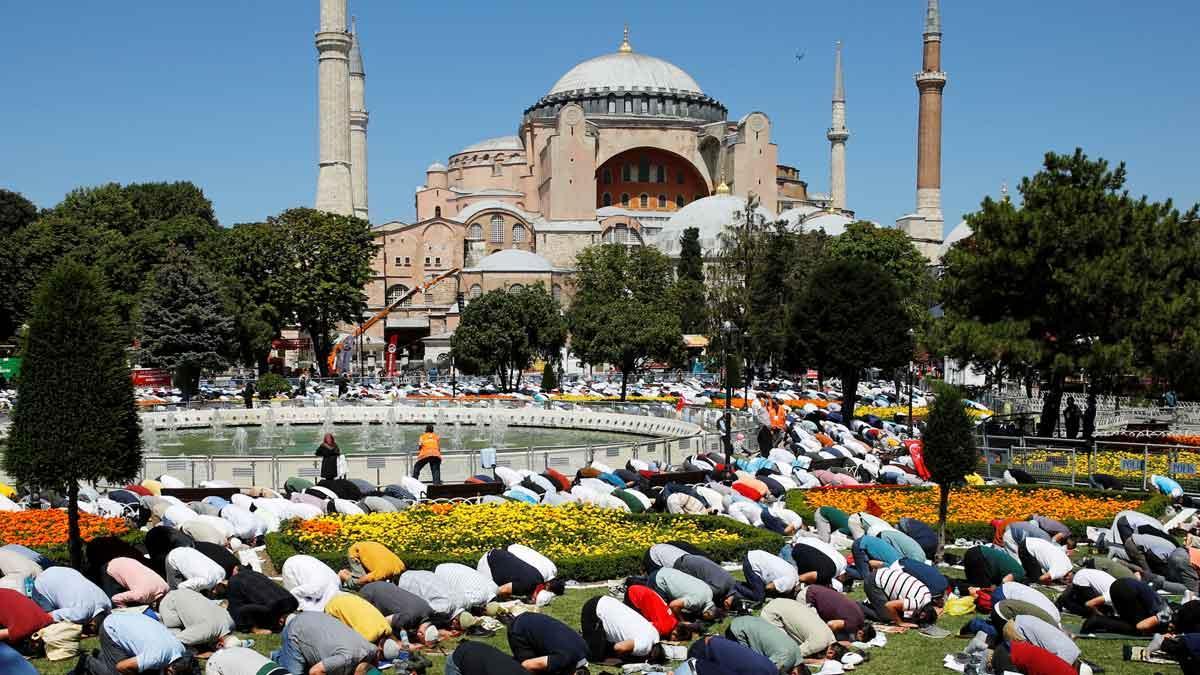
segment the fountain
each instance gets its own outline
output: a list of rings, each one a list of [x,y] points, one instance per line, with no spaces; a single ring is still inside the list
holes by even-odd
[[[273,449],[276,435],[276,424],[273,408],[267,408],[265,418],[261,423],[256,445],[255,449]]]
[[[454,450],[464,450],[462,435],[462,428],[461,421],[457,420],[453,423],[451,434]]]
[[[221,409],[213,409],[210,419],[211,432],[209,437],[213,441],[221,441],[225,439],[225,426]]]
[[[143,444],[143,453],[146,455],[158,455],[159,443],[157,431],[153,425],[147,425],[143,424],[142,436]]]
[[[374,435],[374,428],[368,423],[364,423],[360,428],[358,435],[357,446],[360,452],[368,452],[376,445]]]
[[[290,421],[285,421],[280,424],[279,432],[279,436],[281,443],[281,447],[285,449],[295,447],[296,443],[296,439],[292,433],[292,426]]]
[[[488,441],[488,425],[492,415],[484,413],[480,413],[476,418],[477,433],[473,441],[477,443],[482,443]]]
[[[160,443],[160,447],[177,447],[183,445],[179,438],[178,431],[178,421],[176,412],[172,410],[166,413],[165,420],[165,424],[167,431],[166,440]]]
[[[235,454],[246,454],[248,440],[247,437],[248,435],[246,429],[239,427],[234,431],[232,445]]]
[[[498,449],[504,447],[504,439],[507,428],[507,420],[503,415],[493,415],[491,433],[492,445]]]

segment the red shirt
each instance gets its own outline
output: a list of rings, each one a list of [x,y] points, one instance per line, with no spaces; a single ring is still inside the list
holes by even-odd
[[[679,622],[671,612],[667,603],[651,588],[640,585],[632,585],[627,590],[628,601],[658,630],[661,637],[668,637]]]
[[[9,589],[0,589],[0,625],[9,630],[8,643],[15,644],[23,641],[39,630],[53,623],[53,619],[34,602],[23,594]]]
[[[1010,656],[1012,664],[1020,668],[1025,675],[1077,675],[1075,669],[1053,653],[1045,649],[1024,641],[1010,642]]]
[[[757,501],[761,499],[762,495],[751,486],[741,482],[735,482],[731,488],[743,496],[754,501]]]

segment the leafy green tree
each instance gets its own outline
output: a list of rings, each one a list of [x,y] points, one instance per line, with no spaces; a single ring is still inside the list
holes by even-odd
[[[935,388],[936,397],[930,407],[923,436],[923,456],[925,465],[931,475],[931,480],[939,486],[938,530],[939,534],[939,554],[945,542],[945,526],[947,518],[950,491],[954,487],[964,484],[966,476],[976,471],[979,460],[979,453],[976,446],[973,432],[974,426],[964,407],[961,392],[955,387],[940,382]]]
[[[129,367],[126,363],[124,338],[100,274],[72,260],[65,260],[45,275],[37,288],[23,346],[24,359],[13,420],[3,461],[5,471],[26,486],[64,491],[67,496],[71,563],[77,567],[83,562],[79,524],[78,493],[80,481],[121,483],[135,478],[141,463],[141,438]],[[69,405],[64,405],[64,392],[75,392]]]
[[[6,236],[34,222],[38,213],[37,207],[20,193],[0,188],[0,237]]]
[[[679,314],[671,299],[671,268],[669,259],[657,250],[645,247],[629,248],[619,243],[588,247],[577,256],[576,290],[567,316],[572,342],[571,350],[583,361],[593,365],[610,363],[622,371],[621,399],[625,400],[629,377],[638,372],[649,362],[678,360],[683,349]]]
[[[910,315],[891,276],[875,263],[835,259],[824,263],[814,271],[804,291],[798,295],[790,313],[791,333],[799,349],[812,356],[814,362],[841,376],[843,390],[842,408],[847,420],[852,419],[861,370],[870,367],[890,370],[908,362],[914,354]],[[857,307],[869,308],[869,321],[856,311]]]
[[[1079,149],[1072,155],[1046,154],[1042,171],[1021,181],[1022,204],[985,199],[978,212],[966,216],[974,234],[946,254],[942,289],[947,334],[955,357],[977,361],[1017,360],[1041,375],[1047,394],[1038,430],[1042,436],[1054,433],[1067,377],[1085,371],[1092,383],[1116,382],[1130,372],[1152,372],[1166,363],[1155,358],[1189,349],[1189,327],[1195,333],[1200,263],[1194,251],[1200,240],[1194,209],[1182,218],[1172,206],[1134,198],[1124,191],[1125,165],[1113,169],[1103,160],[1091,160]]]
[[[228,313],[234,318],[236,351],[240,362],[249,367],[255,367],[260,374],[267,372],[272,342],[291,320],[290,309],[292,300],[284,275],[277,273],[288,266],[289,250],[277,227],[267,223],[242,223],[224,231],[221,237],[206,246],[205,254],[222,277],[222,286]]]
[[[914,327],[921,328],[928,322],[929,308],[933,305],[935,281],[926,259],[903,231],[892,228],[880,228],[867,221],[857,221],[847,226],[846,231],[829,240],[828,255],[834,258],[874,263],[885,270],[894,281],[910,314]]]
[[[234,336],[234,320],[228,316],[219,287],[206,268],[197,262],[192,255],[179,251],[171,254],[153,275],[148,292],[142,298],[142,347],[147,365],[173,370],[176,386],[182,390],[185,400],[190,399],[197,389],[202,371],[220,371],[229,366],[225,356],[230,353]]]
[[[547,361],[547,369],[565,344],[566,326],[557,302],[541,283],[514,290],[494,290],[470,301],[463,312],[460,323],[451,340],[451,347],[457,368],[468,375],[490,375],[495,377],[501,390],[508,392],[519,385],[523,371],[531,367],[535,359],[540,357]]]
[[[282,266],[271,271],[289,299],[286,314],[294,318],[311,339],[318,368],[323,374],[328,372],[327,356],[332,352],[337,325],[347,323],[356,323],[362,320],[366,304],[363,288],[372,275],[371,263],[376,249],[369,222],[360,219],[306,208],[294,208],[268,219],[268,226],[284,247]]]
[[[674,302],[679,311],[681,322],[681,329],[684,334],[702,334],[708,324],[703,253],[701,246],[698,228],[690,227],[685,229],[680,239],[680,255],[676,267],[676,277],[673,289]]]

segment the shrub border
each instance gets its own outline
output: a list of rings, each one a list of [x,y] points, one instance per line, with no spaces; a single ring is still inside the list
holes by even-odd
[[[1143,501],[1136,510],[1155,517],[1160,517],[1171,500],[1163,495],[1144,492],[1109,491],[1086,487],[1077,487],[1050,485],[1020,485],[1016,486],[969,486],[973,489],[980,490],[1007,489],[1023,491],[1045,489],[1056,489],[1072,495],[1139,498]],[[960,538],[989,541],[993,538],[994,529],[989,521],[967,521],[963,522],[947,522],[946,535],[948,542]],[[786,506],[797,513],[809,523],[813,522],[815,509],[809,507],[806,496],[811,490],[797,490],[789,490],[786,496]],[[1062,522],[1078,537],[1085,537],[1087,527],[1105,528],[1111,526],[1111,519],[1092,519],[1088,520],[1067,520]],[[886,486],[860,490],[865,494],[901,490],[917,490],[934,491],[934,487],[901,487]]]
[[[702,531],[724,530],[741,536],[733,542],[712,542],[695,545],[707,555],[717,561],[740,561],[747,551],[758,549],[777,552],[786,541],[784,537],[771,531],[746,525],[723,516],[697,516],[666,514],[628,514],[628,518],[636,522],[663,524],[679,519],[694,521]],[[579,581],[599,581],[617,579],[641,573],[646,549],[638,548],[610,554],[561,558],[553,559],[561,578]],[[345,568],[348,563],[344,552],[332,553],[307,551],[294,533],[295,523],[284,523],[279,533],[268,534],[266,538],[266,553],[277,569],[281,569],[285,560],[293,555],[306,554],[317,558],[335,570]],[[456,562],[475,568],[478,558],[461,556],[418,554],[395,550],[408,569],[433,570],[438,564]]]

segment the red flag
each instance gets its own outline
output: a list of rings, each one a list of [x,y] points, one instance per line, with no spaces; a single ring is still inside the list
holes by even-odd
[[[675,407],[676,412],[681,412],[685,406],[685,401],[682,396],[678,398],[677,403]]]
[[[877,517],[882,517],[884,512],[883,510],[872,498],[868,497],[864,509],[865,512]]]

